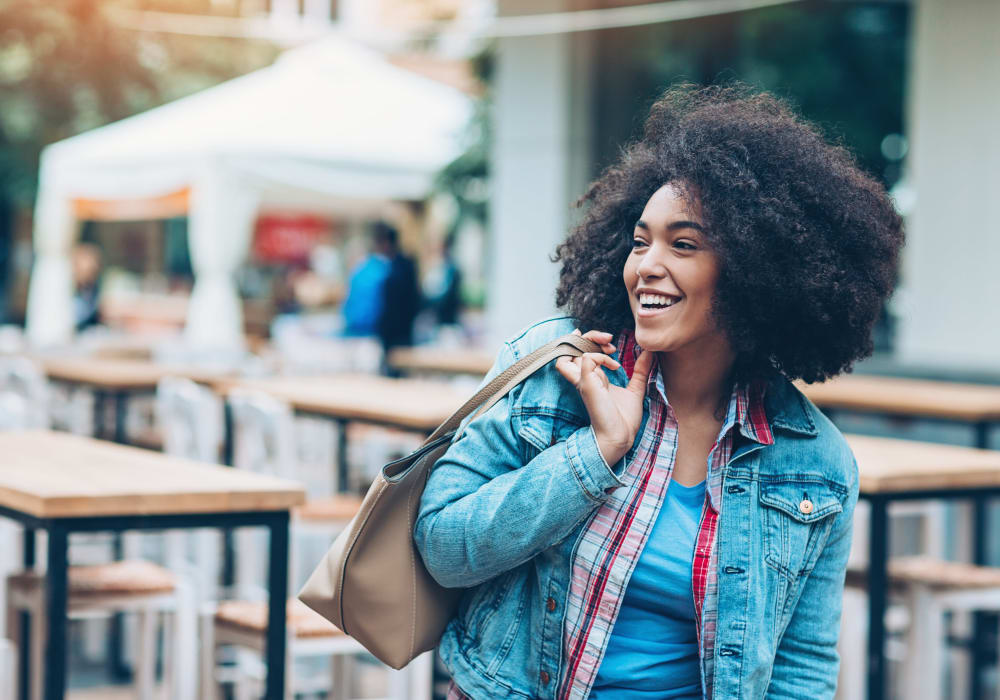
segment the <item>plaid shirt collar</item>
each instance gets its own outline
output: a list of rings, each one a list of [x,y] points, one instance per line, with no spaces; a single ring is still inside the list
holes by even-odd
[[[762,445],[773,445],[774,439],[764,408],[764,396],[768,385],[762,380],[756,380],[749,385],[740,386],[734,393],[734,401],[731,401],[723,426],[725,431],[734,424],[739,426],[740,433],[746,438]],[[625,330],[619,336],[616,344],[619,354],[619,359],[628,377],[631,378],[636,360],[643,350],[636,341],[633,330]],[[664,402],[669,406],[663,384],[662,375],[658,370],[650,372],[647,384],[647,394],[652,391],[657,391]]]

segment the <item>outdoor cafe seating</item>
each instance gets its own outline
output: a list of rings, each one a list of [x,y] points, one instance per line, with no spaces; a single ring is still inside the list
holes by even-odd
[[[122,654],[134,664],[134,685],[140,698],[151,697],[161,685],[174,697],[217,697],[228,685],[238,698],[258,697],[265,692],[268,631],[266,537],[254,529],[237,528],[228,535],[210,529],[124,535],[124,561],[113,556],[113,541],[90,534],[73,541],[82,565],[69,568],[68,613],[84,630],[118,612],[136,613],[124,629],[135,642]],[[290,537],[286,571],[289,592],[295,592],[331,540],[357,510],[365,482],[388,457],[419,444],[422,421],[396,427],[410,431],[406,440],[362,422],[346,422],[339,403],[336,422],[324,423],[312,396],[304,414],[293,404],[295,383],[242,382],[232,376],[192,372],[189,377],[151,373],[141,388],[153,401],[159,449],[168,455],[308,484],[306,502],[290,509]],[[897,531],[912,536],[905,549],[919,556],[894,556],[888,560],[885,662],[893,686],[905,697],[935,697],[944,683],[952,697],[968,693],[970,671],[977,662],[966,646],[947,642],[975,636],[974,614],[1000,612],[1000,568],[958,561],[948,542],[967,540],[968,517],[938,500],[912,499],[893,504],[887,516]],[[287,600],[285,687],[291,692],[332,691],[334,697],[348,697],[362,686],[386,698],[430,698],[435,689],[432,655],[426,654],[400,673],[379,667],[356,642],[291,597]],[[19,668],[28,668],[31,697],[39,697],[44,683],[44,572],[16,572],[10,561],[5,572],[7,639],[0,646],[0,686],[20,683]],[[838,697],[844,700],[867,697],[871,511],[863,501],[857,509],[853,549],[845,593],[840,649],[842,664]],[[22,430],[41,425],[51,416],[51,390],[43,364],[16,356],[0,358],[0,400],[19,408],[8,413],[4,430]],[[968,454],[987,477],[998,453],[959,448],[935,458],[934,496],[948,485],[939,479],[962,478]],[[883,477],[864,457],[861,449],[862,496],[881,493],[864,476]],[[932,446],[911,441],[891,452],[900,465],[915,461],[905,445],[926,455]],[[449,372],[438,355],[427,369],[431,380],[450,387]],[[348,459],[348,492],[340,492],[333,463],[343,455]],[[456,375],[483,365],[482,354],[467,359],[454,352]],[[420,370],[420,353],[406,357],[407,371]],[[326,374],[324,382],[343,376],[359,382],[355,367],[345,366],[350,375]],[[157,644],[160,620],[165,624],[163,650]],[[31,627],[23,627],[21,611],[31,611]],[[94,561],[93,551],[104,546],[105,561]],[[269,394],[268,386],[283,387],[280,395]],[[14,662],[21,657],[31,660],[28,666]],[[29,646],[20,646],[25,629]]]

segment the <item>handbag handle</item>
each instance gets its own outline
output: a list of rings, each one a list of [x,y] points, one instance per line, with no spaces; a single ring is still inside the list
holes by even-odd
[[[575,334],[567,334],[542,346],[506,369],[483,387],[461,407],[442,423],[425,442],[425,445],[457,429],[465,418],[478,408],[477,417],[487,411],[510,392],[516,386],[553,360],[563,356],[577,357],[587,352],[601,352],[601,345]],[[459,431],[453,439],[456,440],[463,434]]]

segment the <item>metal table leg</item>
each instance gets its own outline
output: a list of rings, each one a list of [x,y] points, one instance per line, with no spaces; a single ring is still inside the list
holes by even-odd
[[[49,527],[46,581],[46,622],[47,628],[44,700],[63,700],[66,686],[67,644],[67,588],[68,584],[67,557],[68,533],[64,527],[56,523]]]
[[[20,631],[21,647],[19,655],[19,697],[23,700],[29,700],[31,690],[29,686],[30,680],[30,662],[31,638],[30,616],[28,612],[20,612]],[[22,556],[24,569],[28,571],[34,569],[36,556],[35,548],[36,542],[36,529],[25,527],[23,531],[23,543]]]
[[[231,588],[235,582],[235,546],[232,528],[223,528],[222,533],[223,542],[221,576],[221,583],[224,588]],[[235,466],[233,461],[234,443],[234,424],[232,407],[227,397],[223,397],[223,406],[224,430],[222,460],[224,465],[231,467]]]
[[[267,677],[266,682],[266,699],[271,700],[280,700],[284,697],[286,650],[287,618],[286,609],[288,593],[289,512],[275,513],[269,525],[270,544],[268,584],[269,590],[269,613],[266,646]]]
[[[127,426],[128,392],[123,391],[119,391],[114,394],[115,406],[115,423],[114,442],[121,444],[128,444]]]
[[[103,438],[105,434],[105,408],[107,395],[104,391],[95,389],[93,392],[93,437],[98,438]]]
[[[883,700],[886,696],[886,674],[884,650],[885,644],[885,631],[884,620],[888,595],[888,532],[887,499],[873,496],[870,500],[871,505],[869,541],[869,579],[868,583],[869,617],[867,696],[869,700]]]
[[[108,653],[112,676],[119,680],[127,680],[131,678],[131,669],[125,660],[124,651],[124,617],[122,613],[115,613],[110,621],[108,643]],[[114,406],[115,425],[113,439],[118,444],[128,444],[127,425],[127,415],[129,394],[125,391],[118,391],[113,394]],[[122,533],[113,533],[112,538],[112,558],[116,561],[121,561],[124,555]]]
[[[989,647],[989,632],[991,624],[995,625],[995,615],[978,612],[973,617],[973,639],[970,687],[970,698],[978,698],[982,696],[982,681],[983,671],[991,662],[993,655]],[[983,497],[973,498],[973,560],[976,565],[988,565],[988,531],[987,533],[989,499]],[[980,449],[988,449],[990,424],[985,422],[975,424],[975,446]]]
[[[347,426],[348,424],[346,420],[337,420],[337,448],[336,452],[337,486],[338,491],[342,493],[348,491],[347,439]]]

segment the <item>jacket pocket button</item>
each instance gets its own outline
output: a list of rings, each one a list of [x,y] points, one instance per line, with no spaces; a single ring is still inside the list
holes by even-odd
[[[550,681],[549,673],[543,670],[540,674],[540,679],[543,685],[547,685]]]
[[[807,515],[813,512],[814,508],[814,504],[808,499],[803,499],[799,505],[799,509],[801,513]]]
[[[555,611],[557,605],[555,599],[551,597],[549,597],[546,602],[546,609],[551,612]]]

